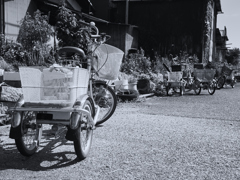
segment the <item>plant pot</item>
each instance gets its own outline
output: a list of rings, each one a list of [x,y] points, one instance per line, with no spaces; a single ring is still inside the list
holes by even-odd
[[[123,90],[128,89],[128,80],[119,80],[121,81],[116,81],[114,82],[115,86],[115,90],[117,91],[118,90]]]
[[[128,85],[128,89],[133,90],[137,90],[137,83],[129,83]]]
[[[127,89],[128,90],[123,90],[117,93],[117,97],[123,101],[132,101],[138,99],[139,95],[139,94],[137,90],[133,90]]]
[[[140,79],[139,81],[138,79],[137,88],[139,93],[142,94],[146,94],[150,93],[151,90],[150,85],[150,80],[146,79]]]

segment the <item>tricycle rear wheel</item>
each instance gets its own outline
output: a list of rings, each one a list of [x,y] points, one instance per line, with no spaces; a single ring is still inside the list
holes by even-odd
[[[183,96],[184,92],[184,86],[180,86],[180,96]]]
[[[219,89],[223,88],[226,80],[224,76],[223,76],[219,77],[219,79],[217,81],[217,89]]]
[[[20,125],[22,130],[23,135],[20,138],[16,139],[15,138],[15,143],[19,152],[23,155],[26,156],[30,156],[34,154],[38,148],[42,134],[42,129],[41,125],[37,124],[36,120],[36,116],[34,112],[31,111],[21,112],[22,118],[22,120]]]
[[[201,92],[201,87],[200,82],[196,80],[193,84],[194,91],[196,95],[199,95]]]
[[[74,141],[74,147],[77,157],[81,160],[85,159],[88,156],[92,142],[93,130],[93,126],[92,128],[90,120],[87,115],[82,114],[80,117],[80,123],[79,127],[77,131],[77,140]],[[93,116],[93,108],[92,103],[88,100],[86,100],[83,106],[83,109],[87,111]]]
[[[113,114],[115,111],[117,104],[117,98],[115,93],[112,88],[105,83],[101,82],[94,82],[93,85],[93,94],[95,103],[100,107],[100,111],[97,123],[95,124],[98,125],[99,125],[103,123],[109,119]]]
[[[211,96],[212,95],[215,93],[216,85],[215,86],[214,82],[210,82],[210,84],[208,86],[208,92]]]

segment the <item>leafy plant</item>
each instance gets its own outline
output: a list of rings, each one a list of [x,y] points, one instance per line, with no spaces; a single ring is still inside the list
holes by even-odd
[[[48,22],[48,16],[46,15],[42,15],[40,11],[38,10],[35,12],[33,18],[28,12],[26,15],[20,22],[21,25],[18,38],[17,37],[17,42],[21,43],[22,47],[27,53],[24,54],[28,56],[28,65],[43,65],[45,60],[44,57],[49,51],[46,44],[49,41],[52,34],[53,33],[51,25]]]
[[[131,74],[135,72],[140,73],[149,73],[151,70],[151,63],[150,58],[145,57],[144,54],[144,52],[141,48],[140,52],[132,54],[130,54],[130,57],[126,57],[123,62],[121,67],[121,71],[127,73],[127,74]]]
[[[3,69],[5,71],[10,71],[14,69],[14,67],[10,64],[6,62],[3,58],[3,57],[0,56],[0,69]]]
[[[131,84],[137,83],[137,79],[138,80],[134,75],[128,75],[128,83],[130,84],[133,83]]]
[[[46,15],[41,15],[41,13],[38,9],[35,13],[34,11],[34,15],[33,19],[32,17],[28,12],[26,15],[20,22],[21,25],[19,35],[17,41],[17,42],[21,43],[24,49],[30,52],[32,52],[34,47],[36,44],[40,44],[41,45],[48,42],[53,32],[51,26],[48,22],[48,16]]]
[[[57,38],[59,42],[59,46],[61,47],[66,46],[73,46],[78,47],[82,49],[86,52],[88,52],[89,48],[88,50],[89,45],[91,42],[90,33],[89,35],[90,30],[85,26],[79,22],[76,15],[73,13],[63,5],[59,9],[59,13],[57,17],[56,32],[57,30]],[[81,21],[83,21],[82,18]]]
[[[156,86],[154,92],[155,95],[158,96],[166,96],[167,94],[166,89],[165,82],[159,82]]]
[[[239,63],[240,53],[240,49],[238,48],[232,48],[234,49],[229,49],[226,54],[225,59],[226,57],[227,62],[233,65],[238,65]]]
[[[21,45],[21,44],[13,42],[13,41],[10,42],[6,40],[2,45],[2,56],[3,58],[7,64],[11,64],[14,68],[13,69],[17,70],[19,65],[26,65],[28,61],[28,53],[25,51],[23,49]],[[5,64],[4,66],[6,67]],[[8,67],[7,69],[9,69]]]

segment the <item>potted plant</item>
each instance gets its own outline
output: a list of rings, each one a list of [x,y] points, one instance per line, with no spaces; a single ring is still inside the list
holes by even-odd
[[[129,75],[128,80],[128,89],[135,90],[137,90],[137,78],[132,75]]]

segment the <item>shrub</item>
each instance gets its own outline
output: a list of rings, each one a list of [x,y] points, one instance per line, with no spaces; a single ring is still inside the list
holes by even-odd
[[[28,53],[25,51],[23,49],[21,45],[21,44],[13,42],[13,41],[10,42],[6,40],[2,45],[2,56],[4,60],[7,64],[11,64],[11,66],[15,68],[12,69],[17,70],[18,68],[18,66],[26,65],[28,61]],[[9,69],[8,67],[7,69]]]
[[[20,22],[21,25],[17,42],[21,43],[24,49],[30,52],[32,52],[34,47],[37,44],[43,45],[49,41],[51,36],[53,32],[52,31],[51,25],[48,22],[48,16],[46,15],[41,15],[41,13],[38,9],[35,13],[34,11],[34,15],[33,19],[32,17],[28,12],[26,15]]]
[[[56,32],[57,30],[57,38],[59,42],[59,47],[68,46],[73,46],[78,47],[82,49],[86,52],[88,52],[88,46],[91,42],[90,33],[89,35],[90,30],[82,24],[79,21],[74,13],[73,13],[69,10],[68,10],[64,5],[59,8],[59,13],[57,17]],[[82,18],[81,21],[83,21]]]
[[[143,73],[145,74],[151,72],[151,63],[150,58],[145,57],[144,54],[144,52],[141,48],[140,52],[132,54],[129,55],[129,57],[125,57],[124,62],[123,62],[121,67],[121,71],[126,73],[128,74],[137,73],[141,74]]]
[[[10,64],[6,62],[3,58],[3,57],[0,56],[0,69],[3,69],[5,71],[10,71],[14,69],[14,67]]]
[[[41,15],[41,12],[38,10],[35,12],[33,18],[28,12],[26,15],[20,22],[21,25],[18,38],[17,37],[17,42],[21,43],[23,49],[25,53],[25,59],[27,64],[30,65],[44,65],[45,61],[48,56],[50,48],[45,44],[49,41],[52,34],[53,33],[51,25],[48,22],[48,16],[46,15]]]

